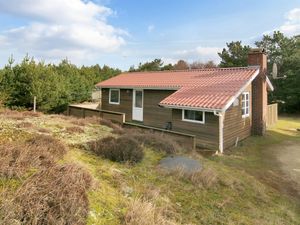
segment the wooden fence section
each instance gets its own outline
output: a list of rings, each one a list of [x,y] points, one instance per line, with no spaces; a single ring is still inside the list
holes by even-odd
[[[73,105],[70,105],[68,108],[67,115],[72,116],[74,116],[80,118],[92,117],[94,116],[113,121],[121,124],[125,127],[135,127],[137,128],[151,130],[149,131],[154,132],[162,133],[164,134],[172,137],[187,150],[194,150],[196,147],[196,139],[195,135],[186,134],[184,133],[157,128],[143,125],[142,124],[130,123],[125,122],[125,113],[104,110],[87,108]]]
[[[278,105],[276,102],[275,104],[271,104],[267,106],[267,111],[266,126],[269,127],[277,123],[278,117]]]
[[[70,106],[69,105],[67,114],[70,116],[73,116],[81,118],[92,117],[94,116],[109,120],[122,124],[125,122],[125,115],[124,113],[109,111],[105,110],[93,109],[86,108],[78,106]]]
[[[150,130],[151,132],[155,132],[164,134],[174,138],[176,141],[188,150],[195,150],[196,146],[196,139],[195,135],[192,135],[179,132],[162,129],[148,126],[143,125],[134,123],[130,123],[126,122],[123,125],[123,126],[128,127],[136,127],[142,129]]]

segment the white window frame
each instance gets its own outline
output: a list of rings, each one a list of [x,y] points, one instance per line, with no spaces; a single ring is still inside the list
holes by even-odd
[[[244,118],[249,117],[250,113],[250,93],[248,92],[244,92],[242,93],[241,106],[242,118]],[[247,111],[249,112],[244,114],[243,113],[243,108],[245,113]],[[244,103],[244,108],[243,106],[243,101]],[[248,101],[248,105],[247,107],[247,103]],[[248,96],[248,98],[245,97]]]
[[[182,121],[190,122],[194,123],[205,124],[205,111],[201,111],[195,110],[182,109]],[[189,111],[195,111],[202,112],[203,116],[203,120],[202,121],[187,119],[185,117],[185,112],[186,110]]]
[[[109,104],[119,105],[120,103],[120,89],[109,89]],[[111,102],[111,91],[118,91],[118,102]]]

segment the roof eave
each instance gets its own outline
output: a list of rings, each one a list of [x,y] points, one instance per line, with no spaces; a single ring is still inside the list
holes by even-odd
[[[245,85],[243,85],[241,89],[229,100],[222,110],[222,112],[224,112],[232,105],[235,100],[236,99],[239,97],[246,88],[247,87],[251,84],[254,79],[259,75],[260,71],[259,67],[252,76],[247,82]]]
[[[102,88],[108,88],[125,89],[135,89],[152,90],[178,90],[182,87],[171,87],[155,86],[130,86],[132,85],[126,86],[110,85],[96,85],[97,87]]]
[[[212,112],[221,112],[222,110],[223,109],[212,108],[196,107],[184,106],[174,105],[159,103],[159,106],[161,106],[165,108],[178,109],[195,110],[199,111]]]
[[[266,76],[266,80],[268,87],[268,88],[270,91],[274,91],[274,87],[270,80],[268,76]]]

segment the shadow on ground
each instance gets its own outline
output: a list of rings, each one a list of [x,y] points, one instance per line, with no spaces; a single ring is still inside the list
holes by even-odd
[[[299,202],[300,198],[300,132],[293,128],[287,127],[281,128],[282,124],[280,127],[268,131],[264,137],[253,136],[240,143],[240,146],[227,150],[224,156],[220,157],[216,156],[211,156],[210,158],[231,167],[245,171],[256,178],[263,183],[294,199]]]

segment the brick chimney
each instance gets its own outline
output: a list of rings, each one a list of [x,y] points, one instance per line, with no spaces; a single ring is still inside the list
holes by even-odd
[[[266,130],[266,124],[267,102],[267,85],[266,81],[267,67],[267,57],[264,49],[251,49],[248,55],[248,66],[260,66],[260,72],[258,76],[254,80],[252,83],[252,134],[257,135],[264,135]]]

